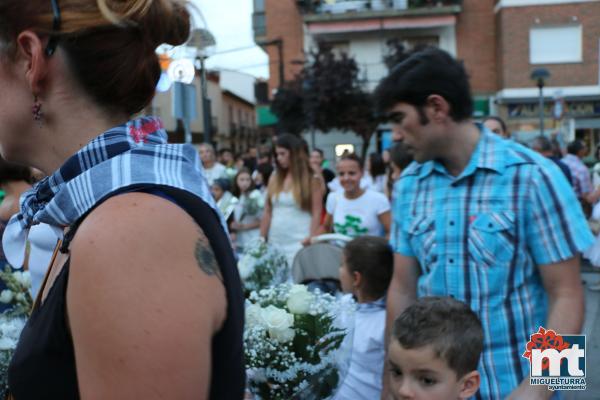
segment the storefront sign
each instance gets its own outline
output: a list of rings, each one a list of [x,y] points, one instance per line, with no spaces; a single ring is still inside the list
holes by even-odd
[[[563,103],[564,109],[561,116],[574,118],[589,117],[600,117],[600,101],[591,101],[587,102],[577,101],[567,101]],[[539,118],[539,103],[532,103],[510,104],[507,105],[509,118]],[[556,108],[555,101],[544,102],[544,115],[549,116],[556,116]]]

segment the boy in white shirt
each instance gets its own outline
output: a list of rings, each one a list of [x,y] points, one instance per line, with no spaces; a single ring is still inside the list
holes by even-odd
[[[350,365],[347,373],[336,395],[334,400],[374,400],[380,398],[382,386],[382,376],[385,356],[384,345],[385,317],[385,294],[392,275],[393,255],[391,248],[384,237],[362,236],[351,240],[344,248],[342,265],[340,267],[340,282],[344,292],[353,294],[358,303],[355,320]]]

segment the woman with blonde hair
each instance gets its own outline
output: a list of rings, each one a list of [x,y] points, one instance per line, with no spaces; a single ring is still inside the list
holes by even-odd
[[[3,238],[4,253],[11,264],[22,265],[29,228],[39,223],[50,224],[60,239],[34,309],[21,337],[8,372],[9,390],[15,399],[77,399],[81,398],[124,399],[242,399],[245,381],[243,362],[243,294],[226,231],[202,173],[199,157],[193,146],[166,144],[167,135],[159,118],[133,116],[149,105],[161,73],[155,49],[161,44],[181,45],[189,38],[190,16],[183,1],[169,0],[1,0],[0,7],[0,154],[8,161],[38,168],[48,176],[22,195],[19,213],[10,219]]]
[[[310,237],[318,233],[322,208],[323,185],[321,177],[315,175],[310,168],[307,151],[307,147],[303,140],[291,134],[284,134],[277,137],[275,149],[276,157],[276,170],[271,176],[269,180],[264,212],[260,227],[261,236],[280,248],[286,255],[290,266],[298,250],[304,245],[309,243]]]

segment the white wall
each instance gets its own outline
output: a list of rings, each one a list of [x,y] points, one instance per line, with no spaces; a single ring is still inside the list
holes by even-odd
[[[457,52],[456,45],[456,35],[455,26],[445,26],[445,27],[421,29],[405,29],[401,31],[386,31],[385,33],[377,32],[358,32],[350,34],[336,35],[325,35],[321,38],[334,43],[344,43],[341,47],[349,53],[355,59],[361,70],[359,77],[367,79],[367,89],[372,90],[376,87],[380,80],[387,75],[388,71],[383,61],[383,57],[387,54],[387,40],[398,36],[410,41],[411,38],[434,37],[439,37],[439,47],[444,50],[455,56]],[[309,34],[305,28],[305,52],[308,53],[316,44],[316,38]]]

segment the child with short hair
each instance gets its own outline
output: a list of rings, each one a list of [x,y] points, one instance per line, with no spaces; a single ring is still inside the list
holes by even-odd
[[[343,291],[354,295],[358,303],[355,320],[350,365],[346,375],[335,398],[337,400],[372,400],[380,398],[382,387],[382,377],[385,354],[384,343],[385,320],[386,316],[385,303],[385,295],[391,279],[393,267],[393,253],[387,241],[383,237],[367,236],[360,236],[349,242],[344,248],[342,264],[340,268],[340,280]]]
[[[477,368],[483,346],[483,332],[481,324],[477,316],[466,304],[449,297],[424,297],[406,309],[395,321],[388,351],[388,361],[390,373],[390,390],[394,399],[435,400],[449,400],[466,399],[475,395],[480,385],[480,377]]]

